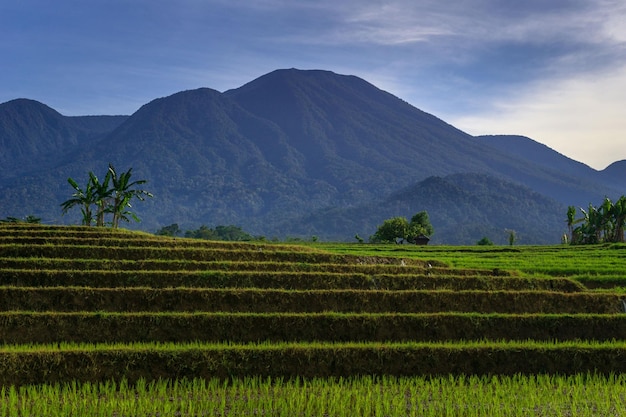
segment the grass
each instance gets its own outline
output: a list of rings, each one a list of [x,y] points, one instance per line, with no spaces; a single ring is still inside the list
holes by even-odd
[[[541,246],[441,246],[385,245],[339,243],[317,243],[313,247],[338,254],[350,254],[360,256],[386,256],[407,259],[435,260],[446,264],[453,268],[500,269],[519,272],[524,276],[547,276],[570,277],[576,279],[584,279],[585,283],[593,284],[593,281],[611,279],[615,284],[626,285],[626,278],[623,273],[626,262],[626,244],[610,244],[577,246],[563,245]]]

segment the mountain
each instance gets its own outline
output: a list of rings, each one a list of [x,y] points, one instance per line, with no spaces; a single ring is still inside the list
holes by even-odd
[[[473,137],[357,77],[316,70],[304,71],[294,69],[273,71],[241,87],[221,93],[208,88],[185,91],[151,101],[130,116],[67,118],[39,103],[15,114],[22,130],[6,128],[2,151],[18,143],[32,143],[19,157],[32,163],[17,176],[0,175],[0,217],[34,214],[54,222],[78,222],[78,212],[60,218],[59,204],[72,194],[66,180],[69,176],[84,184],[89,170],[103,176],[109,162],[122,171],[132,166],[134,177],[149,180],[146,186],[156,197],[133,207],[143,220],[139,227],[150,231],[177,222],[183,229],[207,225],[236,224],[252,234],[272,236],[310,236],[312,231],[321,238],[350,239],[356,234],[371,235],[381,220],[402,209],[407,213],[427,207],[443,212],[431,215],[442,242],[451,243],[478,241],[482,230],[519,229],[527,243],[546,242],[546,232],[558,243],[566,204],[588,204],[619,193],[612,181],[590,169],[563,169],[560,164],[575,167],[579,164],[525,139],[516,143],[531,146],[533,152],[510,146],[511,137]],[[537,194],[546,199],[531,214],[545,217],[541,220],[528,218],[526,223],[540,223],[549,218],[543,232],[515,221],[496,222],[493,214],[486,216],[476,214],[495,206],[505,216],[536,200]],[[461,236],[457,217],[452,215],[455,204],[465,207],[475,218],[474,231]],[[358,224],[348,221],[345,213],[362,213]],[[476,188],[481,181],[498,191],[491,194]],[[0,114],[0,122],[12,127],[11,117]],[[320,213],[326,213],[326,224],[316,222]],[[446,183],[424,182],[429,178],[442,178]],[[397,195],[420,197],[404,201]],[[435,205],[437,197],[448,204]],[[15,107],[12,101],[1,106]],[[39,116],[34,107],[48,116]]]
[[[125,120],[127,116],[97,116],[65,117],[53,109],[37,101],[25,99],[16,99],[0,105],[0,173],[0,177],[14,177],[22,175],[32,170],[39,170],[59,162],[68,153],[82,146],[87,146],[111,131]]]

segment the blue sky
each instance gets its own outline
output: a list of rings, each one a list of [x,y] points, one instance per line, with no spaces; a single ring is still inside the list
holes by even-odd
[[[277,68],[321,69],[356,75],[471,134],[518,134],[528,136],[572,158],[599,169],[626,156],[626,3],[622,0],[389,0],[385,1],[357,0],[19,0],[0,3],[0,102],[22,97],[38,100],[66,115],[109,114],[130,114],[149,101],[183,90],[208,87],[223,91],[240,86]]]

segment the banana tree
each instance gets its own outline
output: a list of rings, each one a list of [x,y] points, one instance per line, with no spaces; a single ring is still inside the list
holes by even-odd
[[[61,204],[63,214],[67,213],[68,210],[76,206],[81,206],[82,220],[82,224],[86,226],[91,226],[93,219],[92,206],[96,204],[98,197],[94,189],[91,179],[88,182],[83,191],[76,181],[70,177],[67,181],[75,191],[71,198]]]
[[[90,183],[97,197],[95,204],[97,206],[96,219],[96,225],[101,227],[105,225],[105,215],[113,191],[109,187],[109,183],[111,179],[110,171],[109,173],[108,170],[102,183],[98,179],[92,172],[89,173]]]
[[[615,224],[614,211],[615,213],[614,205],[612,201],[606,196],[602,204],[598,209],[599,217],[599,224],[602,235],[601,237],[603,241],[609,241],[613,240]]]
[[[601,241],[602,223],[602,216],[596,207],[590,204],[587,210],[580,208],[584,218],[580,220],[582,224],[575,230],[577,243],[590,244],[598,243]]]
[[[134,197],[142,201],[147,197],[154,197],[151,193],[144,190],[133,188],[132,187],[146,183],[146,180],[139,180],[132,182],[130,180],[132,173],[132,168],[122,174],[118,175],[113,165],[109,164],[108,174],[112,183],[111,196],[111,202],[106,211],[113,213],[112,228],[118,228],[120,219],[128,221],[130,216],[136,221],[140,221],[135,214],[127,210],[128,207],[132,207],[130,203]]]
[[[626,196],[621,196],[613,205],[612,215],[614,223],[614,232],[612,242],[625,242],[624,232],[626,225]]]
[[[567,212],[567,220],[566,220],[570,237],[570,241],[571,243],[575,243],[574,225],[577,221],[576,218],[576,207],[574,206],[569,206]]]

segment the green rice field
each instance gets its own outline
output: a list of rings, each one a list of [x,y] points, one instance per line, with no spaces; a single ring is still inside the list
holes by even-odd
[[[112,415],[117,416],[224,416],[247,415],[332,416],[597,416],[624,416],[626,409],[626,245],[454,247],[333,243],[294,244],[221,242],[159,237],[145,233],[97,228],[20,224],[0,224],[0,416]]]

